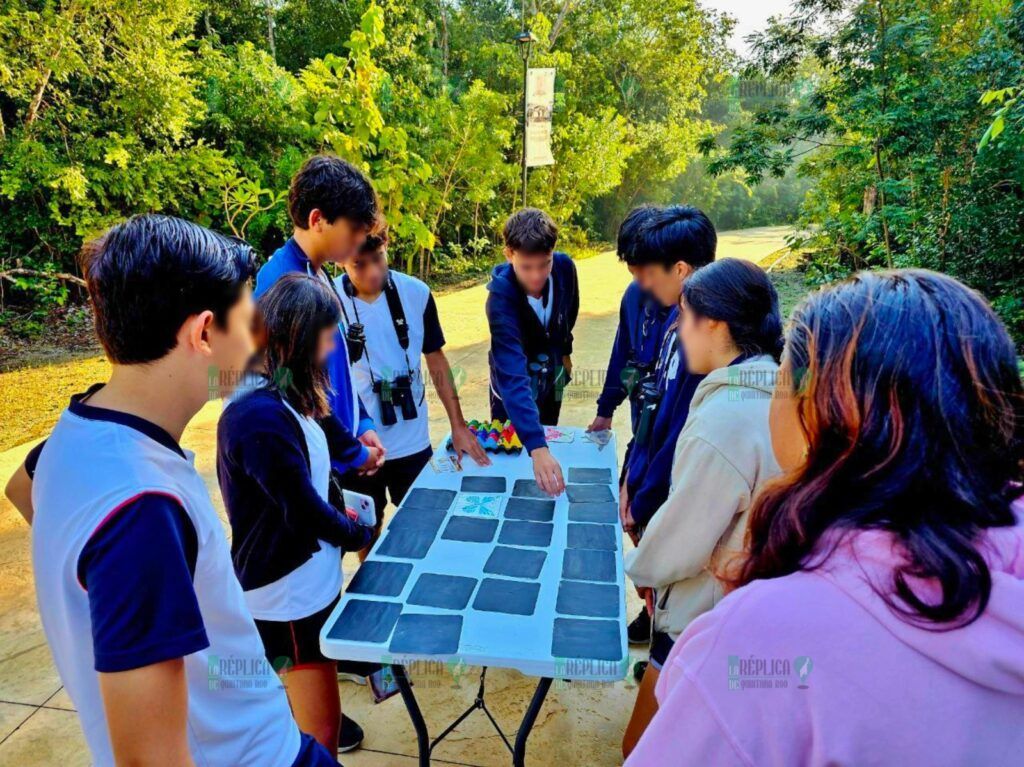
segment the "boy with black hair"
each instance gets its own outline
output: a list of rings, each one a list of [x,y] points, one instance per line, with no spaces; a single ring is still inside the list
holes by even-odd
[[[714,261],[717,247],[717,235],[711,220],[700,209],[683,205],[673,205],[654,212],[639,227],[634,245],[625,261],[633,268],[638,285],[669,311],[662,328],[654,370],[640,385],[640,399],[636,430],[625,468],[620,495],[620,516],[624,530],[636,541],[653,514],[668,497],[675,444],[686,420],[693,395],[703,376],[689,373],[678,337],[679,301],[686,279],[698,269]],[[644,642],[650,638],[650,616],[645,609],[629,627],[629,641]]]
[[[273,669],[263,657],[261,643],[233,569],[224,530],[191,455],[178,446],[182,431],[209,398],[213,370],[226,388],[241,374],[253,350],[251,330],[253,304],[247,284],[254,268],[250,247],[177,218],[148,214],[118,225],[83,251],[83,268],[94,311],[96,332],[113,366],[109,381],[75,397],[34,459],[32,559],[40,614],[58,671],[79,715],[94,764],[337,765],[336,759],[297,728]]]
[[[481,466],[491,463],[479,442],[466,425],[451,370],[443,349],[445,340],[431,288],[419,279],[389,268],[386,226],[367,237],[356,256],[345,264],[343,274],[337,279],[343,315],[351,322],[364,326],[367,350],[352,367],[358,393],[374,420],[389,459],[375,475],[349,478],[346,487],[374,498],[378,523],[365,555],[378,536],[388,498],[397,507],[432,455],[425,385],[420,358],[424,356],[431,379],[448,417],[456,456],[468,455]]]
[[[557,425],[563,390],[570,380],[573,331],[579,311],[579,292],[575,265],[567,254],[555,251],[557,228],[549,216],[536,208],[525,208],[512,215],[506,223],[503,231],[506,262],[495,267],[487,287],[486,312],[491,333],[490,364],[490,397],[492,418],[503,421],[509,418],[532,459],[535,478],[541,489],[554,497],[565,489],[561,466],[550,452],[545,437],[544,425]]]
[[[292,237],[273,254],[257,275],[254,297],[258,298],[285,274],[298,272],[324,280],[334,292],[335,287],[323,267],[328,262],[343,265],[355,255],[368,234],[378,226],[379,206],[375,192],[369,180],[351,164],[333,155],[319,154],[309,158],[291,180],[287,207],[294,227]],[[371,474],[382,466],[386,452],[375,430],[375,426],[354,386],[350,366],[362,352],[361,329],[343,322],[339,328],[336,350],[328,361],[331,384],[331,407],[336,423],[328,432],[333,467],[341,474],[355,469]]]
[[[670,310],[641,288],[636,278],[637,267],[627,264],[633,253],[641,226],[658,212],[658,207],[645,204],[630,211],[620,225],[617,240],[617,255],[620,261],[626,263],[633,279],[625,291],[620,304],[619,321],[609,360],[603,389],[597,400],[597,413],[587,431],[603,431],[611,428],[615,411],[628,396],[631,408],[631,428],[635,430],[639,412],[638,383],[652,372],[663,333],[663,327]]]

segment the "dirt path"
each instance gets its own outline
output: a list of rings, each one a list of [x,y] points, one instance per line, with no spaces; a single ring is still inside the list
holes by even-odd
[[[0,475],[7,453],[33,443],[48,432],[71,395],[106,377],[110,367],[102,356],[92,355],[52,364],[26,368],[0,374],[0,452]],[[581,319],[577,332],[579,353],[576,365],[581,389],[583,385],[583,366],[601,366],[606,359],[620,297],[628,281],[628,274],[609,252],[578,262],[581,290]],[[473,404],[480,382],[486,380],[486,347],[488,333],[482,310],[486,294],[483,284],[437,297],[437,302],[448,342],[446,349],[454,365],[462,365],[468,375],[463,397]],[[785,246],[784,238],[791,230],[787,227],[764,227],[721,233],[719,244],[719,255],[745,258],[758,262]],[[207,419],[217,420],[217,409],[208,407],[198,417],[192,428],[201,427]],[[573,393],[584,398],[589,393],[579,390]],[[486,408],[485,397],[478,402]]]

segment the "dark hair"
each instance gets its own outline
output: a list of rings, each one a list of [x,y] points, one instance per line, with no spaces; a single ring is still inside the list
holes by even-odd
[[[282,276],[257,302],[256,331],[259,346],[257,358],[270,385],[277,387],[298,413],[316,418],[325,417],[330,411],[328,396],[330,381],[327,368],[317,363],[317,349],[322,331],[337,325],[340,318],[340,306],[333,292],[320,279],[299,273]]]
[[[139,364],[161,359],[176,346],[178,333],[187,318],[211,310],[217,323],[223,327],[229,311],[238,301],[255,268],[252,249],[244,242],[221,235],[197,224],[170,216],[150,214],[130,218],[86,245],[80,253],[80,265],[86,280],[93,308],[96,333],[111,362],[119,364]]]
[[[727,257],[698,270],[685,282],[681,298],[685,302],[687,311],[692,311],[699,316],[722,321],[727,324],[733,341],[742,353],[750,355],[767,354],[779,361],[783,345],[783,327],[777,291],[765,271],[751,262]]]
[[[328,222],[333,223],[338,217],[343,217],[357,226],[372,230],[377,222],[379,206],[375,191],[366,176],[351,164],[333,155],[320,154],[309,157],[291,180],[288,198],[289,215],[296,228],[307,229],[310,212],[319,209]]]
[[[922,270],[865,273],[808,297],[794,312],[785,354],[796,384],[801,424],[809,442],[807,459],[800,468],[765,487],[752,506],[749,530],[749,552],[733,582],[737,585],[816,567],[829,557],[839,538],[825,533],[877,528],[895,533],[907,558],[895,567],[893,593],[879,593],[897,614],[916,625],[945,624],[944,629],[967,625],[984,611],[991,592],[992,576],[977,544],[982,530],[1016,523],[1010,503],[1020,495],[1024,471],[1024,396],[1014,346],[1004,326],[980,296],[950,277]],[[913,588],[920,579],[936,581],[942,590],[937,598],[924,599]]]
[[[504,244],[511,250],[530,255],[537,254],[549,254],[554,250],[557,240],[558,229],[548,214],[536,208],[524,208],[511,215],[505,223],[503,231]]]
[[[636,266],[658,263],[668,268],[682,260],[696,269],[705,266],[715,260],[717,237],[714,225],[704,213],[695,207],[682,205],[673,205],[655,211],[639,225],[635,244],[625,260],[628,264]]]
[[[643,205],[632,209],[622,221],[618,230],[616,251],[620,261],[628,262],[636,243],[640,228],[654,214],[660,209],[653,205]]]
[[[388,244],[389,240],[389,232],[387,223],[382,219],[378,219],[372,232],[368,234],[359,249],[359,254],[370,254],[375,253]]]

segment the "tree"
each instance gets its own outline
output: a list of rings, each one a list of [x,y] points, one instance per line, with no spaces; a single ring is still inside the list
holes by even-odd
[[[815,182],[802,214],[812,234],[797,243],[808,248],[811,278],[824,282],[858,269],[879,266],[925,266],[953,273],[986,292],[1020,338],[1024,336],[1024,311],[1019,300],[1024,292],[1024,217],[1021,213],[1024,178],[1024,145],[1019,136],[976,152],[992,122],[991,107],[979,102],[979,95],[1006,81],[1006,73],[1022,71],[1022,49],[1015,34],[1024,5],[978,0],[865,0],[850,6],[829,0],[800,0],[796,15],[776,22],[755,40],[756,66],[765,75],[792,80],[803,62],[813,59],[816,75],[805,95],[793,103],[762,110],[736,130],[721,150],[706,142],[714,172],[744,171],[752,183],[781,174],[796,159],[801,173]]]

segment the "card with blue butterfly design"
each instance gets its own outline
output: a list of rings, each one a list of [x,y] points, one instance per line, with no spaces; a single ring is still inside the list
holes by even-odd
[[[452,514],[488,518],[499,518],[505,496],[501,494],[483,493],[460,493],[452,510]]]

